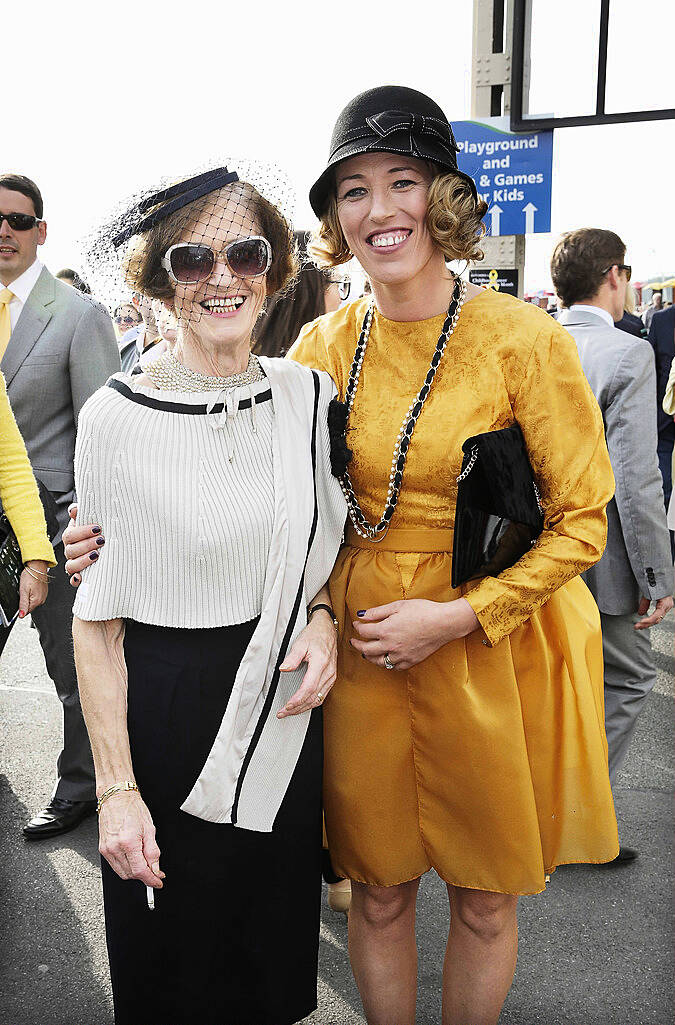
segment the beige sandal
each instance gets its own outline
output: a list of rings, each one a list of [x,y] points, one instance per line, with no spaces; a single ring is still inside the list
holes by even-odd
[[[351,901],[351,883],[349,879],[343,879],[338,882],[327,884],[328,892],[327,902],[330,909],[336,912],[348,913]]]

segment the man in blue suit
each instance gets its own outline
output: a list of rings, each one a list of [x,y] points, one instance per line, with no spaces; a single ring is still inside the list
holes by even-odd
[[[662,404],[671,367],[675,354],[675,305],[654,313],[649,330],[648,339],[654,351],[657,381],[658,443],[657,448],[659,465],[663,481],[665,504],[667,509],[672,489],[672,458],[675,441],[675,420],[663,411]]]

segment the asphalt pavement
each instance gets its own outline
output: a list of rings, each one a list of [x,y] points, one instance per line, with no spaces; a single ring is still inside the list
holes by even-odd
[[[673,1020],[673,645],[673,615],[652,632],[660,678],[641,721],[615,799],[622,842],[640,850],[638,861],[619,867],[568,866],[554,873],[544,895],[520,899],[520,952],[516,977],[499,1025],[669,1025]],[[20,828],[49,796],[61,729],[60,706],[46,673],[36,635],[27,621],[17,625],[0,661],[0,1025],[113,1025],[105,945],[95,819],[90,817],[78,830],[53,840],[25,843]],[[309,1025],[365,1025],[348,963],[346,918],[323,908],[320,953],[319,1010],[305,1021]],[[448,922],[447,897],[442,882],[432,872],[423,879],[418,905],[419,989],[417,1025],[440,1025],[440,972]]]

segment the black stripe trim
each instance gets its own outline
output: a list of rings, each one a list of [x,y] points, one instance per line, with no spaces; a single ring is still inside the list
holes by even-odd
[[[269,716],[278,685],[280,673],[279,667],[285,658],[296,621],[304,591],[306,566],[316,532],[318,520],[318,505],[316,475],[316,435],[320,389],[320,380],[316,371],[312,371],[314,382],[314,404],[312,428],[311,455],[312,460],[314,503],[313,517],[302,575],[291,615],[283,639],[269,691],[241,768],[236,787],[231,819],[233,825],[237,823],[238,804],[245,776]]]
[[[188,404],[168,401],[157,399],[135,392],[124,383],[116,379],[111,379],[107,382],[107,386],[115,390],[130,400],[148,407],[163,411],[193,415],[206,415],[208,411],[206,404]],[[255,406],[272,399],[272,391],[269,389],[255,396]],[[250,397],[239,399],[238,410],[251,408],[252,403]],[[221,401],[210,410],[211,413],[221,413],[225,407]]]

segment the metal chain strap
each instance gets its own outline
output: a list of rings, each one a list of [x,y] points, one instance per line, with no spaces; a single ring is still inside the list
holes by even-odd
[[[476,463],[478,456],[478,446],[473,446],[471,450],[471,454],[469,462],[465,468],[456,479],[456,482],[459,483],[466,479]]]

